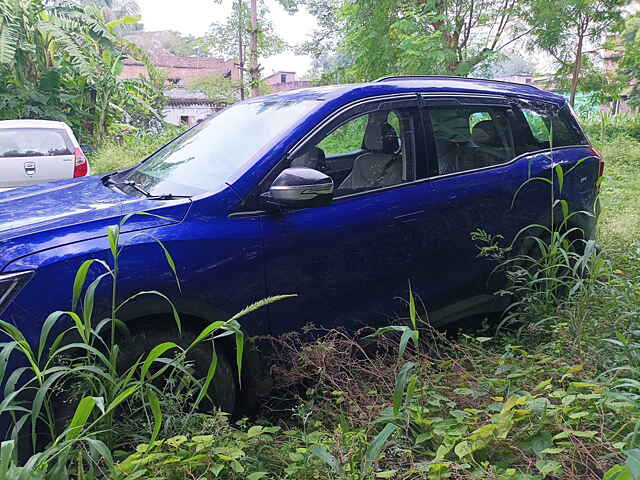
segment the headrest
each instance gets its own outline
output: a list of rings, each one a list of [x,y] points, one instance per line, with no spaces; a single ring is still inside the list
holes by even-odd
[[[375,118],[371,118],[367,126],[363,143],[363,147],[371,152],[390,154],[394,154],[399,150],[400,146],[399,138],[394,128],[388,123],[386,121],[380,122]]]
[[[488,145],[501,146],[501,142],[499,138],[498,133],[494,121],[490,120],[484,120],[475,124],[472,130],[472,140],[474,143]]]
[[[434,135],[437,140],[445,140],[458,143],[467,142],[471,140],[471,134],[469,126],[469,118],[465,115],[461,115],[458,110],[448,109],[433,109],[431,113]]]
[[[324,171],[326,164],[326,157],[324,151],[317,146],[307,147],[304,152],[292,160],[290,167],[304,167]]]

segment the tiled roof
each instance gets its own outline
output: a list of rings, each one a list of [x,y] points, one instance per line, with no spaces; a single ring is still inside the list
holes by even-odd
[[[214,58],[192,57],[183,57],[170,54],[151,54],[149,57],[154,66],[162,68],[181,68],[223,70],[228,70],[233,61],[226,61],[222,59]],[[141,62],[127,58],[124,62],[125,65],[141,65]]]

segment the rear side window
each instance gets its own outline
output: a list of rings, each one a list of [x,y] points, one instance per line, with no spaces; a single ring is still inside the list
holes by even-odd
[[[0,158],[32,157],[43,156],[58,156],[73,155],[73,147],[67,134],[64,130],[58,129],[24,128],[6,128],[0,130]]]
[[[520,110],[523,127],[522,135],[516,135],[516,149],[519,154],[557,147],[588,144],[587,140],[570,110],[567,106],[558,109],[555,105],[538,102],[522,101]]]
[[[510,161],[514,156],[514,150],[508,108],[487,106],[454,106],[441,108],[437,107],[428,110],[429,119],[432,126],[437,160],[437,174],[442,175],[471,170],[496,165]]]

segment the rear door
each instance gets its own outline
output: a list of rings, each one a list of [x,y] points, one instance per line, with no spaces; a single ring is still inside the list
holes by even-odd
[[[10,188],[64,179],[73,177],[75,156],[73,144],[67,133],[63,129],[45,128],[1,128],[0,133],[0,188]]]
[[[462,313],[484,310],[485,306],[493,302],[492,294],[501,281],[491,274],[497,264],[479,256],[479,247],[484,245],[471,237],[474,232],[484,232],[496,239],[504,246],[508,245],[518,230],[538,218],[537,211],[546,207],[539,202],[539,196],[528,189],[519,199],[517,205],[524,201],[526,208],[512,209],[515,192],[528,179],[529,167],[527,160],[517,161],[514,146],[514,133],[512,128],[514,109],[508,100],[500,97],[493,98],[480,96],[436,97],[424,96],[423,117],[427,130],[431,131],[429,148],[431,161],[428,175],[433,203],[428,221],[439,231],[438,240],[431,245],[437,249],[442,260],[444,282],[437,284],[427,276],[417,279],[416,286],[426,298],[432,299],[430,307],[437,311],[433,319],[442,323]]]

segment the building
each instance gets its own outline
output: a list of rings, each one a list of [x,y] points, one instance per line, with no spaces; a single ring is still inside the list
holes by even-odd
[[[173,88],[166,91],[165,94],[168,99],[168,104],[163,110],[163,119],[168,123],[176,125],[185,125],[190,127],[209,117],[214,113],[226,107],[226,104],[211,102],[203,92],[191,91],[184,88]]]
[[[163,118],[168,123],[192,126],[224,107],[224,104],[212,102],[203,93],[191,91],[187,87],[197,79],[218,75],[235,80],[240,80],[240,70],[235,59],[226,60],[218,58],[190,56],[179,56],[171,54],[166,48],[177,33],[169,31],[158,32],[136,32],[125,37],[146,52],[152,64],[165,75],[171,87],[166,93],[168,102],[163,112]],[[297,80],[295,72],[285,71],[278,71],[266,77],[264,81],[271,91],[276,92],[291,90],[311,86],[311,82]],[[121,78],[136,78],[148,74],[144,63],[126,58]]]
[[[154,66],[163,72],[173,88],[169,89],[166,94],[168,102],[163,111],[164,120],[170,123],[178,125],[182,124],[190,126],[195,124],[224,107],[223,105],[210,102],[204,94],[191,91],[186,88],[193,81],[207,76],[220,75],[234,79],[239,79],[239,71],[232,60],[225,60],[214,58],[188,57],[182,57],[169,54],[150,54],[149,56]],[[136,78],[146,74],[146,66],[142,63],[128,58],[124,63],[122,78]]]
[[[240,71],[234,60],[226,60],[218,58],[204,57],[179,56],[169,53],[164,47],[167,34],[171,36],[172,32],[141,32],[128,35],[126,38],[137,45],[146,52],[153,65],[165,75],[171,87],[167,92],[168,103],[163,112],[164,121],[177,125],[182,124],[190,126],[195,124],[224,107],[223,105],[210,102],[204,94],[191,91],[186,88],[189,84],[198,79],[215,75],[219,75],[236,80],[240,79]],[[146,75],[147,71],[146,66],[141,62],[131,59],[125,59],[121,78],[135,78]]]
[[[277,71],[263,79],[266,85],[274,92],[278,92],[304,88],[312,86],[312,82],[304,80],[296,80],[296,72],[284,71]]]
[[[508,82],[524,84],[528,85],[532,85],[536,83],[536,79],[535,79],[533,74],[527,73],[516,73],[516,74],[504,76],[498,76],[493,78],[493,80],[503,81]]]

